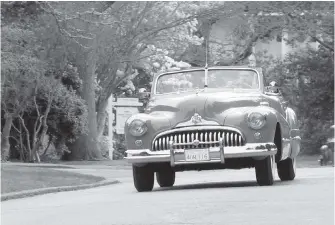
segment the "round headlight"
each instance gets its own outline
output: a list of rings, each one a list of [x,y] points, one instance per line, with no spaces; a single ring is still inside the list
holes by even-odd
[[[261,129],[266,123],[266,116],[263,114],[259,112],[252,112],[248,114],[247,118],[247,122],[250,128],[251,127],[253,129]]]
[[[141,120],[137,119],[133,120],[129,125],[129,130],[130,134],[137,137],[140,136],[144,135],[147,131],[147,127],[146,123]]]

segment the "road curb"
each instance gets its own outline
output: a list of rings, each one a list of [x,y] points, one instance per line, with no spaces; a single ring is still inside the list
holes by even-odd
[[[110,185],[120,183],[120,181],[116,180],[105,180],[96,183],[88,184],[73,186],[68,186],[54,187],[48,188],[36,189],[18,192],[11,193],[5,194],[1,194],[1,202],[9,200],[18,199],[40,195],[52,193],[81,190],[93,188],[97,187]]]

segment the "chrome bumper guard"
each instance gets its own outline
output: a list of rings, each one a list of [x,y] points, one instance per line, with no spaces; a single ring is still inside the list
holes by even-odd
[[[185,152],[189,149],[175,149],[176,145],[171,140],[169,143],[169,150],[157,151],[152,151],[149,149],[127,150],[126,152],[128,156],[124,158],[130,163],[142,163],[165,162],[170,162],[171,166],[186,164],[211,163],[225,163],[225,159],[230,158],[258,157],[273,155],[277,154],[277,146],[273,143],[253,143],[247,144],[243,146],[229,147],[224,147],[224,141],[221,137],[219,144],[219,147],[209,147],[209,159],[201,161],[187,161],[185,158]]]

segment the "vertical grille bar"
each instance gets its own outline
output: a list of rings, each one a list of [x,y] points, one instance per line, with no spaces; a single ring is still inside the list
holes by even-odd
[[[226,132],[227,146],[230,146],[229,136],[229,132]]]
[[[165,138],[161,138],[162,140],[161,148],[165,149],[166,148],[165,145]]]

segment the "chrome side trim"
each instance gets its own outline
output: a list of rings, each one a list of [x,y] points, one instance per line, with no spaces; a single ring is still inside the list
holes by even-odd
[[[269,106],[269,102],[266,102],[264,101],[259,103],[261,104],[259,105],[264,106]]]

